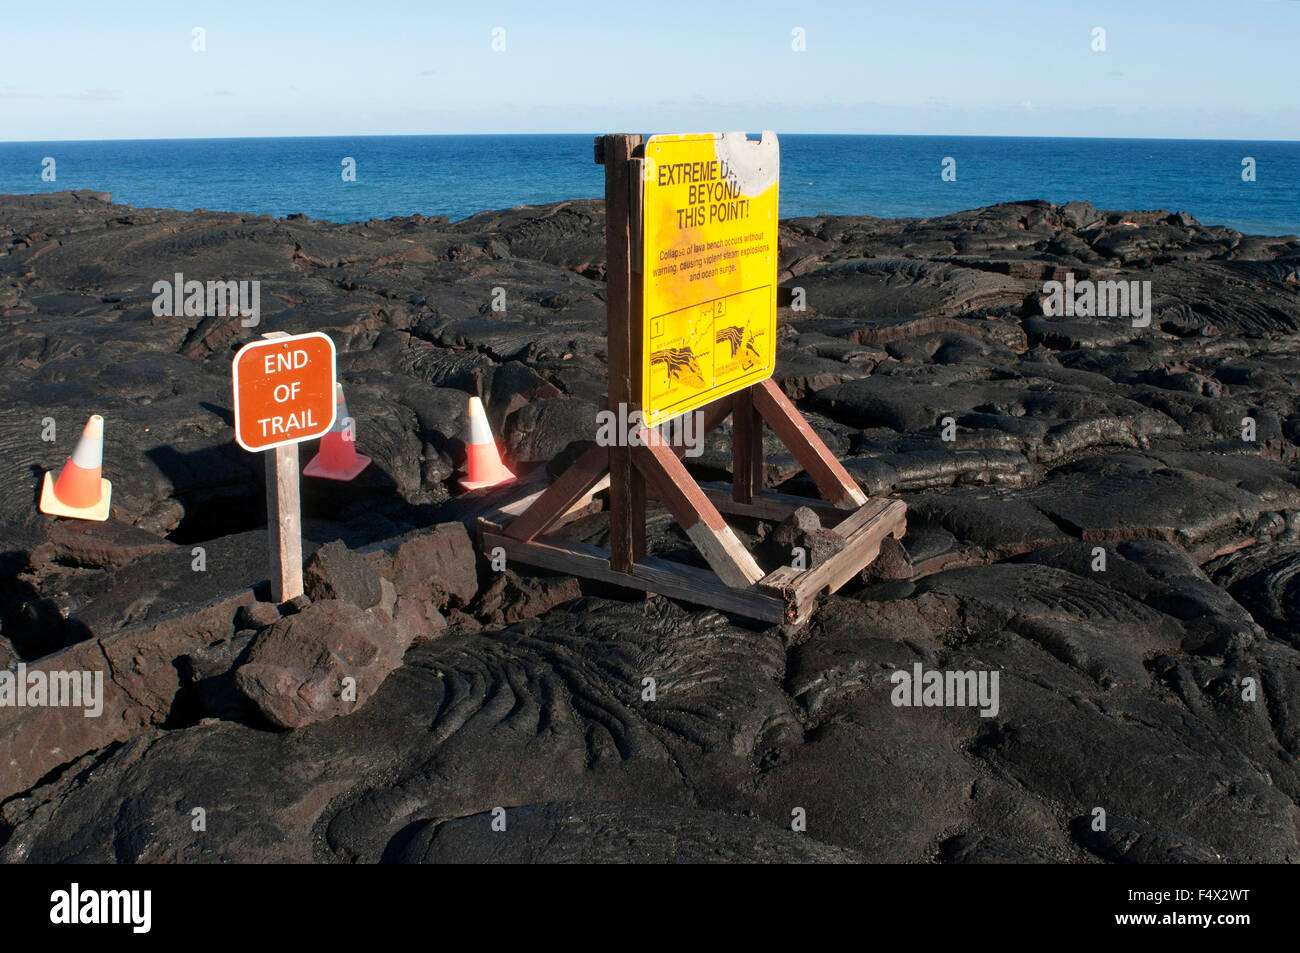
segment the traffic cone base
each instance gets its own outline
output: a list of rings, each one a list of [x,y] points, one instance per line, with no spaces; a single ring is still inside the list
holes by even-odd
[[[490,480],[471,481],[462,478],[459,482],[464,490],[475,490],[487,487],[497,486],[517,478],[512,472],[505,470],[505,475],[498,478]]]
[[[355,479],[372,461],[370,457],[357,453],[355,457],[355,465],[340,471],[332,471],[325,468],[321,461],[322,454],[318,453],[304,468],[303,475],[345,482]]]
[[[55,475],[52,471],[47,471],[44,476],[44,481],[39,506],[41,512],[52,515],[76,518],[93,521],[106,521],[109,516],[112,485],[108,479],[100,477],[100,494],[98,502],[90,506],[82,508],[70,506],[60,501],[54,493]]]

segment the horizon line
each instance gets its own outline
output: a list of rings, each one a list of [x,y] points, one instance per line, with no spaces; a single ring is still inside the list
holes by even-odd
[[[40,145],[66,143],[190,142],[229,142],[308,139],[370,139],[393,138],[482,137],[531,137],[590,136],[596,138],[607,133],[569,132],[519,132],[463,133],[441,132],[437,133],[377,133],[355,134],[203,137],[193,136],[175,137],[82,138],[62,139],[0,139],[0,145]],[[872,138],[991,139],[1011,139],[1048,141],[1198,142],[1247,143],[1300,143],[1300,137],[1289,139],[1258,139],[1158,136],[1141,137],[1121,136],[1047,136],[997,135],[970,133],[937,134],[933,133],[905,133],[777,132],[778,136],[824,136]]]

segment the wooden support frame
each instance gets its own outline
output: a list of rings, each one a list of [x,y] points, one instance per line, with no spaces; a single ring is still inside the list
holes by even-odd
[[[748,388],[732,396],[733,466],[733,500],[739,504],[752,504],[756,495],[763,490],[763,464],[762,419],[754,403],[751,392]]]
[[[595,445],[575,462],[538,497],[527,510],[512,521],[506,531],[507,535],[524,542],[529,542],[582,499],[610,470],[610,454],[608,449]]]
[[[640,363],[633,329],[640,328],[638,307],[640,280],[634,280],[634,267],[639,277],[639,258],[634,252],[634,241],[639,244],[641,202],[633,197],[634,189],[639,197],[642,185],[639,162],[632,162],[634,151],[643,144],[641,135],[605,135],[600,158],[605,168],[606,217],[606,265],[608,372],[607,408],[621,420],[638,403]],[[635,561],[645,556],[645,487],[643,475],[634,467],[629,446],[609,447],[611,566],[617,571],[628,573]]]
[[[836,505],[849,504],[860,506],[867,502],[867,498],[852,478],[820,439],[773,379],[769,378],[750,388],[754,406],[816,484],[825,497]]]
[[[664,501],[681,527],[722,581],[731,586],[742,587],[755,583],[764,575],[751,554],[745,549],[716,508],[699,488],[675,453],[661,439],[656,431],[641,427],[636,434],[640,446],[634,446],[633,457],[637,467],[654,486],[660,499]]]
[[[509,560],[705,605],[770,622],[800,624],[808,619],[821,593],[836,591],[876,558],[886,535],[901,538],[906,528],[906,505],[898,499],[869,499],[771,378],[709,403],[699,411],[702,436],[717,427],[729,414],[732,419],[733,485],[697,484],[682,461],[686,447],[667,443],[656,428],[635,427],[625,444],[591,447],[506,525],[480,519],[480,542],[486,552],[501,547]],[[641,276],[642,136],[610,135],[596,139],[596,161],[605,165],[609,390],[606,408],[622,421],[639,409],[643,309]],[[844,548],[825,562],[801,571],[787,565],[765,574],[721,514],[781,520],[802,505],[812,507],[830,529],[844,539]],[[646,555],[645,512],[649,495],[663,502],[713,571]],[[765,491],[762,436],[765,422],[812,478],[824,501]],[[605,550],[546,533],[585,505],[606,484],[609,489],[610,548]]]
[[[801,623],[807,620],[818,596],[823,592],[835,592],[877,557],[885,537],[890,535],[901,538],[906,528],[906,505],[899,499],[883,498],[867,502],[832,529],[846,541],[844,549],[823,563],[802,571],[784,565],[759,581],[759,588],[768,594],[781,596],[794,623]]]

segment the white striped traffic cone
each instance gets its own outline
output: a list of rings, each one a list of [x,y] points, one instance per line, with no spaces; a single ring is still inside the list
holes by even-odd
[[[459,481],[464,489],[471,490],[494,486],[514,480],[515,476],[503,463],[494,439],[481,399],[475,396],[469,398],[468,411],[470,437],[467,449],[467,475]]]
[[[75,449],[56,480],[52,471],[46,471],[39,506],[40,511],[47,514],[97,521],[107,521],[110,512],[111,482],[102,478],[103,430],[103,417],[97,414],[90,417]]]

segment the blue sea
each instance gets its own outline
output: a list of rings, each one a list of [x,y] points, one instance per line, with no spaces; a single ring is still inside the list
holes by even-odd
[[[484,210],[603,195],[603,171],[593,163],[592,135],[419,136],[0,143],[0,194],[89,188],[111,192],[115,201],[139,207],[198,208],[352,221],[422,213],[459,219]],[[781,217],[852,213],[884,217],[927,217],[1011,200],[1088,201],[1101,208],[1183,210],[1208,225],[1225,225],[1251,234],[1300,234],[1300,142],[889,136],[782,135]],[[940,178],[944,158],[956,159],[956,181]],[[343,159],[355,159],[356,181],[343,181]],[[1255,159],[1255,182],[1242,181],[1245,157]],[[54,158],[55,182],[42,181],[45,157]]]

